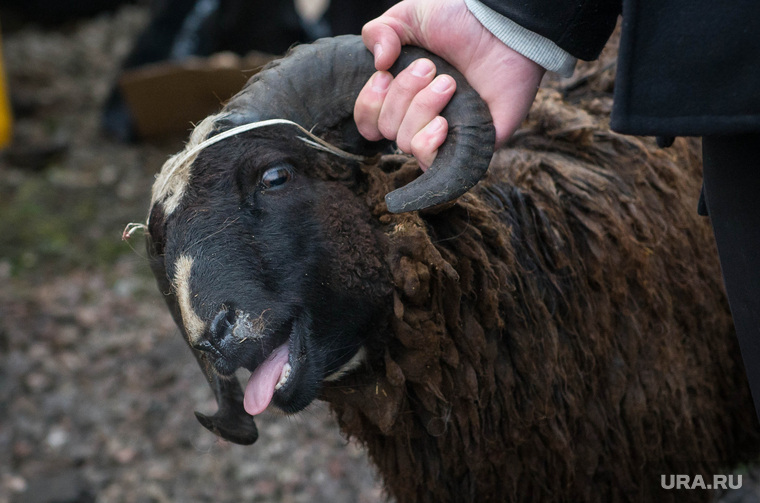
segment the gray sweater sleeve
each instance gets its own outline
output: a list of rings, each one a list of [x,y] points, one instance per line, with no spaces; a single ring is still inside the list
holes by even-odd
[[[535,62],[549,71],[555,72],[564,77],[568,77],[572,75],[577,59],[547,38],[526,29],[477,0],[465,0],[468,9],[480,22],[483,26],[507,46]]]

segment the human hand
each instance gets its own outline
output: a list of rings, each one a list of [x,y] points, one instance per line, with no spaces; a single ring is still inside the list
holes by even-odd
[[[467,8],[463,0],[404,0],[364,26],[362,33],[364,43],[374,55],[377,72],[370,78],[358,96],[354,110],[354,118],[360,133],[369,140],[394,139],[400,149],[415,156],[423,170],[431,165],[441,144],[445,141],[448,125],[440,114],[453,95],[456,85],[454,79],[447,75],[436,75],[435,67],[430,60],[420,58],[394,78],[387,71],[399,56],[402,44],[420,46],[443,58],[459,70],[488,106],[494,121],[497,147],[504,143],[519,126],[530,108],[545,69],[508,47],[486,30]]]

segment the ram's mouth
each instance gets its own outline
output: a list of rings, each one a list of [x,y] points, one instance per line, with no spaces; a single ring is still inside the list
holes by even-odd
[[[255,367],[248,367],[252,372],[244,391],[244,408],[249,415],[258,415],[273,404],[285,412],[290,413],[298,412],[316,398],[316,390],[308,384],[314,381],[314,366],[319,367],[318,363],[307,357],[306,345],[310,335],[310,326],[303,318],[295,317],[276,340],[274,349]]]
[[[272,401],[274,394],[288,384],[290,377],[293,372],[293,366],[290,361],[291,352],[289,348],[289,342],[276,347],[272,352],[252,373],[245,388],[244,397],[244,406],[247,413],[251,415],[257,415],[264,411]]]
[[[297,317],[274,340],[270,339],[268,347],[273,349],[265,349],[263,360],[252,361],[250,366],[245,366],[252,372],[245,388],[243,404],[246,412],[253,416],[260,414],[271,405],[275,405],[281,411],[290,414],[298,412],[306,407],[317,398],[323,382],[336,379],[358,366],[363,360],[365,352],[359,347],[354,354],[343,353],[343,358],[327,364],[325,360],[325,353],[310,346],[310,342],[315,338],[307,318]]]

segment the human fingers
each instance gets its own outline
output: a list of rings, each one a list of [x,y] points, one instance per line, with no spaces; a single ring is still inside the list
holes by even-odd
[[[402,35],[404,30],[400,22],[396,19],[387,15],[383,15],[365,24],[362,29],[362,38],[365,45],[374,55],[375,68],[378,70],[388,70],[399,56],[401,51],[401,46],[407,41],[402,39]]]
[[[421,130],[415,134],[410,143],[410,152],[418,161],[421,169],[425,171],[431,166],[434,160],[437,155],[438,149],[444,142],[446,138],[448,130],[448,124],[445,118],[437,116]]]
[[[378,141],[384,138],[378,127],[378,120],[382,106],[387,94],[392,81],[392,76],[387,72],[384,71],[380,72],[376,72],[368,81],[360,92],[356,100],[354,108],[354,120],[361,135],[371,141]]]
[[[456,90],[456,82],[450,75],[439,75],[427,86],[416,94],[412,100],[403,118],[396,137],[397,146],[404,152],[412,153],[412,138],[438,116],[448,103]],[[443,134],[444,140],[446,135],[445,130]],[[433,150],[437,149],[439,145],[436,145]],[[421,161],[423,159],[415,155]]]
[[[398,73],[392,82],[382,106],[378,119],[378,128],[384,137],[391,140],[396,140],[400,126],[405,117],[412,102],[416,95],[433,81],[436,72],[435,65],[428,58],[422,58],[415,61],[405,69]]]

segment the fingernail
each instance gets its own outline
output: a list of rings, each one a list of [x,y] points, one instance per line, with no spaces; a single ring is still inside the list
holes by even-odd
[[[378,61],[382,55],[383,51],[382,45],[378,43],[374,45],[373,49],[374,61],[377,68]]]
[[[444,75],[440,75],[434,79],[431,85],[431,89],[435,92],[442,94],[446,92],[451,88],[452,84],[452,79],[448,76]]]
[[[373,78],[371,86],[372,90],[376,92],[383,92],[387,91],[389,87],[392,79],[389,73],[383,72],[377,72]]]
[[[415,60],[411,69],[414,76],[422,77],[428,75],[435,70],[435,65],[429,60],[425,59]]]
[[[433,133],[437,132],[443,127],[444,123],[443,119],[440,116],[435,118],[425,127],[427,133]]]

